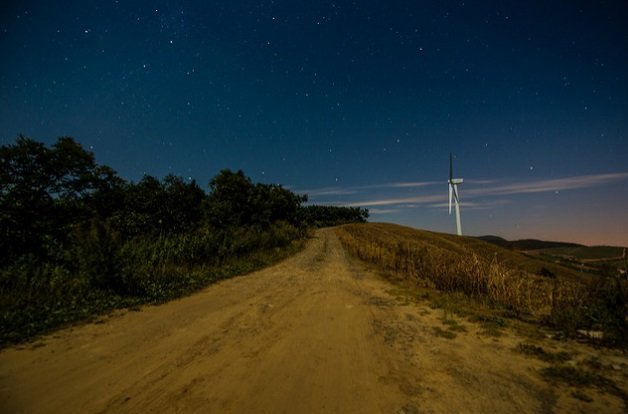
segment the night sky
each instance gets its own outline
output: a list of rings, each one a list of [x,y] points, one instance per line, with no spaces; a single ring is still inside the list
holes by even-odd
[[[463,233],[473,235],[495,234],[510,239],[531,237],[596,244],[628,244],[628,3],[624,1],[228,1],[81,1],[4,1],[0,7],[0,144],[12,144],[19,133],[51,145],[60,136],[71,136],[96,154],[97,162],[113,167],[124,179],[138,181],[145,174],[162,177],[170,173],[198,181],[203,187],[221,168],[241,169],[255,181],[282,184],[298,193],[309,193],[311,202],[368,207],[373,221],[393,222],[436,231],[455,233],[455,219],[447,211],[448,152],[454,152],[454,174],[465,179],[460,188]]]

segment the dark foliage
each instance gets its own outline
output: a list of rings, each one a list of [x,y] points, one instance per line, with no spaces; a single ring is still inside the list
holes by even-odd
[[[65,248],[68,241],[67,237],[73,224],[89,218],[92,214],[87,202],[94,193],[109,188],[116,179],[112,169],[97,166],[93,154],[85,150],[71,138],[67,137],[60,138],[52,148],[46,148],[42,143],[20,136],[14,145],[0,146],[0,231],[2,235],[0,239],[0,249],[2,253],[0,264],[4,264],[22,255],[31,254],[44,258],[51,248],[50,244],[59,244]]]
[[[332,207],[300,206],[308,197],[295,194],[279,185],[255,184],[241,171],[224,170],[211,180],[208,195],[194,182],[170,175],[162,180],[146,175],[137,183],[125,182],[110,167],[97,165],[94,156],[71,138],[62,137],[51,147],[20,135],[14,145],[0,146],[0,345],[19,341],[59,325],[88,317],[117,307],[160,302],[188,293],[218,279],[252,270],[276,260],[292,249],[293,242],[304,237],[310,225],[327,225],[367,219],[367,210]]]
[[[542,267],[539,272],[540,275],[545,277],[552,278],[556,278],[556,277],[555,273],[545,267]]]
[[[319,206],[321,205],[310,205],[301,209],[300,213],[301,221],[311,226],[318,227],[332,226],[349,223],[354,223],[365,222],[368,218],[369,214],[367,209],[355,207]]]
[[[138,184],[125,184],[124,189],[121,193],[120,203],[118,209],[112,209],[111,217],[115,227],[126,237],[131,237],[141,235],[155,235],[163,233],[180,233],[191,230],[199,225],[202,215],[202,203],[206,196],[200,187],[193,180],[188,183],[184,182],[182,178],[171,175],[166,176],[162,182],[151,176],[145,175]]]
[[[299,225],[299,211],[301,203],[307,201],[307,196],[300,196],[295,194],[279,185],[253,184],[249,178],[245,176],[241,170],[235,173],[229,170],[223,170],[209,182],[210,193],[206,203],[207,222],[214,228],[225,229],[236,227],[256,225],[265,228],[278,221],[284,221],[294,225]]]

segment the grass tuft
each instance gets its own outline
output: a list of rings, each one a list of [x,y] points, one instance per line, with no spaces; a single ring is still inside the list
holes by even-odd
[[[542,347],[531,344],[525,343],[521,343],[518,348],[519,352],[523,353],[523,354],[535,357],[543,361],[550,362],[564,362],[568,361],[572,358],[568,353],[563,351],[554,353],[552,352],[545,351]]]
[[[571,394],[573,397],[581,401],[586,402],[592,402],[593,400],[591,397],[586,394],[581,390],[574,390]]]
[[[616,385],[614,381],[598,373],[567,365],[552,365],[541,370],[541,375],[548,381],[554,383],[561,383],[576,387],[589,387],[594,386],[601,391],[615,396],[622,399],[625,405],[628,405],[628,393]]]
[[[551,382],[559,382],[573,386],[589,386],[595,384],[597,377],[594,373],[576,367],[565,365],[551,365],[553,366],[546,367],[541,370],[541,375],[547,380]]]
[[[433,327],[433,331],[436,336],[441,337],[448,339],[454,339],[458,336],[457,335],[456,333],[450,330],[445,330],[439,327]]]

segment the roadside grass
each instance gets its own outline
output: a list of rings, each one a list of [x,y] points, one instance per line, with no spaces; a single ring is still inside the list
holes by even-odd
[[[442,292],[434,289],[424,288],[416,288],[402,285],[397,288],[388,290],[387,293],[395,297],[397,304],[406,306],[410,303],[427,303],[431,309],[438,309],[443,311],[442,322],[450,332],[467,332],[467,328],[458,322],[455,317],[463,318],[482,327],[481,334],[492,337],[500,337],[506,327],[511,327],[525,331],[527,336],[538,337],[539,331],[534,327],[527,327],[528,323],[510,319],[504,315],[510,315],[506,310],[487,305],[457,292]]]
[[[572,356],[568,353],[563,351],[557,352],[550,352],[546,351],[541,347],[533,344],[527,343],[520,343],[518,349],[519,352],[525,355],[531,356],[546,362],[565,362],[571,360]]]
[[[571,392],[571,396],[581,401],[586,402],[593,402],[593,398],[592,398],[581,390],[577,389]]]
[[[41,335],[66,326],[92,321],[103,323],[98,317],[107,314],[116,309],[126,309],[130,311],[141,311],[142,306],[159,304],[191,294],[215,282],[239,275],[244,275],[276,263],[302,250],[305,245],[305,238],[300,238],[281,246],[270,248],[254,249],[244,254],[225,258],[220,263],[210,264],[199,263],[194,265],[169,263],[152,268],[145,262],[141,262],[135,277],[142,281],[144,288],[136,294],[124,295],[110,289],[100,289],[79,278],[71,279],[70,274],[63,273],[64,283],[58,283],[54,277],[55,270],[50,272],[53,276],[36,285],[15,286],[11,289],[0,289],[0,348],[29,341],[36,341]],[[66,281],[74,280],[72,284]]]
[[[561,382],[562,383],[573,386],[587,386],[592,385],[599,381],[599,376],[595,373],[577,367],[565,365],[553,365],[543,368],[541,371],[542,376],[549,381]]]
[[[450,332],[455,333],[462,333],[467,332],[467,330],[466,326],[462,324],[458,321],[452,318],[442,318],[442,323],[447,326],[447,330]]]
[[[455,339],[457,335],[455,334],[457,333],[450,331],[452,330],[445,330],[437,326],[438,327],[433,327],[433,332],[436,336],[441,337],[448,339]]]
[[[503,336],[505,329],[511,329],[530,340],[545,340],[553,332],[545,329],[536,322],[517,318],[507,309],[486,303],[457,292],[444,292],[427,288],[416,288],[403,282],[399,287],[387,291],[400,304],[412,303],[427,304],[431,309],[443,311],[441,319],[443,327],[436,326],[431,328],[434,335],[446,339],[455,340],[460,332],[466,332],[467,328],[455,319],[462,318],[481,326],[480,334],[491,337]],[[596,387],[600,392],[616,396],[623,400],[625,405],[628,406],[627,394],[614,381],[603,374],[604,366],[596,357],[590,357],[582,361],[574,361],[574,355],[564,351],[552,352],[530,342],[522,342],[514,351],[550,364],[540,371],[541,378],[555,386],[564,385],[573,388],[569,393],[572,397],[584,402],[592,402],[593,398],[585,391],[589,388]]]
[[[566,385],[577,388],[588,388],[595,387],[601,392],[613,395],[621,399],[626,407],[628,407],[628,393],[622,389],[612,380],[600,373],[574,366],[562,364],[553,364],[548,367],[542,368],[541,373],[542,377],[547,381],[555,385],[560,384]],[[580,390],[575,390],[572,394],[575,398],[590,402],[592,399]]]
[[[579,274],[570,269],[532,258],[476,239],[417,230],[395,225],[366,223],[345,225],[335,229],[340,241],[353,256],[376,267],[380,273],[392,281],[402,283],[408,288],[429,299],[434,307],[443,308],[482,324],[487,335],[499,336],[501,330],[515,320],[538,323],[561,333],[555,336],[576,337],[581,330],[602,332],[602,338],[596,341],[605,345],[622,347],[628,345],[628,326],[626,317],[628,310],[628,283],[611,277],[595,277]],[[522,324],[521,331],[531,331]],[[553,276],[541,276],[542,272]]]
[[[572,277],[567,269],[561,278],[545,278],[507,266],[495,259],[499,255],[487,248],[488,257],[478,255],[478,249],[467,249],[465,238],[446,237],[391,225],[345,225],[336,230],[340,240],[351,255],[396,285],[387,291],[399,305],[416,303],[442,312],[441,326],[431,326],[434,336],[452,340],[467,329],[460,319],[479,325],[479,335],[498,338],[509,329],[526,338],[514,351],[548,364],[538,372],[546,382],[555,386],[567,386],[569,396],[584,402],[594,401],[587,389],[596,388],[599,392],[619,397],[628,408],[627,394],[609,375],[615,375],[596,358],[576,360],[574,354],[562,351],[552,352],[536,344],[551,338],[561,340],[577,335],[579,328],[604,330],[605,341],[578,338],[595,344],[621,347],[626,344],[623,322],[626,303],[624,295],[626,286],[609,279],[597,284],[585,278],[579,280]]]
[[[462,325],[454,318],[446,313],[445,314],[441,319],[441,320],[443,324],[448,326],[450,330],[461,332],[465,332],[466,328]]]
[[[501,317],[496,315],[476,314],[471,317],[470,321],[478,323],[483,327],[482,333],[487,336],[498,337],[503,336],[503,329],[509,325],[506,320]]]

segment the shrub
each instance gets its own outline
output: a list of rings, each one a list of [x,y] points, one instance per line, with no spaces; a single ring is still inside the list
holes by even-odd
[[[99,219],[92,219],[89,223],[78,229],[75,235],[75,249],[78,266],[79,274],[91,282],[96,288],[109,289],[121,294],[127,293],[127,289],[122,278],[122,263],[119,251],[121,246],[119,235],[113,230],[109,224]]]

